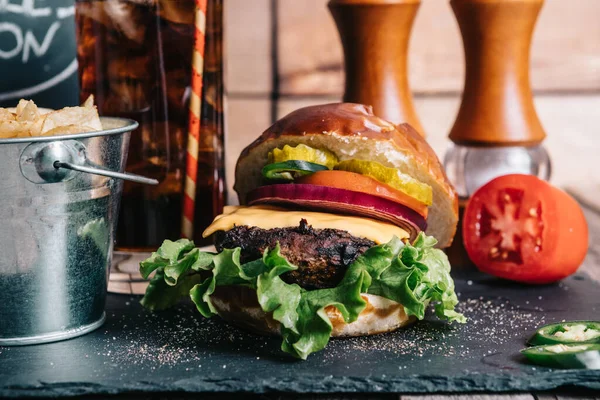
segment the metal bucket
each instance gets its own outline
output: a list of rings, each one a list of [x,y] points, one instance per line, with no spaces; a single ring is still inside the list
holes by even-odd
[[[0,140],[0,302],[0,345],[16,345],[35,344],[61,340],[81,335],[101,326],[105,318],[104,310],[108,277],[122,187],[122,178],[152,184],[158,182],[134,175],[123,174],[131,130],[138,128],[138,123],[132,120],[102,117],[103,131],[63,136],[8,139]]]

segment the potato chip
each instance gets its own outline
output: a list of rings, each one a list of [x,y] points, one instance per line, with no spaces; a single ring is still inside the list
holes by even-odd
[[[86,98],[85,102],[80,106],[89,108],[94,107],[94,97],[93,95],[89,95],[87,99]]]
[[[42,135],[42,129],[45,121],[46,115],[41,115],[32,123],[30,123],[29,128],[29,135],[33,137]]]
[[[38,108],[32,100],[28,101],[21,99],[16,109],[16,117],[17,121],[35,121],[39,116]]]
[[[63,135],[81,133],[94,131],[94,129],[85,126],[71,125],[64,126],[59,126],[52,129],[44,133],[40,136],[46,136]]]
[[[17,137],[21,134],[30,134],[26,127],[21,123],[17,121],[11,121],[7,120],[5,121],[0,121],[0,139],[11,138]]]
[[[45,115],[45,119],[41,133],[45,135],[49,131],[57,127],[70,125],[85,126],[91,128],[89,131],[103,130],[96,107],[93,107],[67,107],[60,110],[54,111]]]
[[[24,122],[19,122],[21,126],[21,130],[17,135],[17,137],[21,138],[26,137],[31,137],[31,133],[32,127],[35,123],[28,121]]]
[[[29,102],[34,102],[31,100],[20,99],[18,104],[16,108],[14,109],[14,113],[17,114],[21,113],[22,111]]]
[[[5,108],[0,108],[0,121],[6,121],[4,120],[12,121],[16,120],[16,117],[14,113],[13,113],[9,110]]]
[[[0,108],[0,138],[29,137],[72,134],[99,131],[103,129],[96,106],[94,104],[94,97],[90,96],[81,107],[68,107],[58,110],[53,110],[40,108],[31,100],[20,100],[17,107],[8,109]]]

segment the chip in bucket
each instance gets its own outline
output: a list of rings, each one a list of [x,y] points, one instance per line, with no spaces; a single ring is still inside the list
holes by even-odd
[[[15,109],[0,108],[0,139],[63,135],[99,131],[103,129],[97,109],[92,95],[79,107],[67,107],[57,110],[41,109],[31,100],[21,99]]]

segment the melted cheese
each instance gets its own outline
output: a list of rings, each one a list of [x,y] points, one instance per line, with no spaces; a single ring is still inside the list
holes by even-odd
[[[389,242],[394,235],[400,238],[408,238],[409,234],[404,230],[392,224],[367,218],[352,216],[345,216],[327,213],[307,211],[292,211],[280,208],[268,206],[225,206],[223,214],[217,216],[213,222],[203,233],[203,237],[209,236],[217,231],[230,231],[234,226],[250,226],[265,229],[292,227],[298,227],[301,219],[305,219],[315,229],[334,229],[347,231],[354,236],[370,239],[378,244]]]

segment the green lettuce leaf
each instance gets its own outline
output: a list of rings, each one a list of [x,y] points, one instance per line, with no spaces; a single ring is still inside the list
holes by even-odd
[[[144,279],[147,279],[151,273],[160,268],[173,267],[182,258],[183,254],[193,250],[195,246],[192,241],[185,239],[181,239],[174,242],[169,240],[165,240],[159,249],[148,258],[140,263],[140,272]]]
[[[213,305],[210,298],[217,286],[243,285],[253,288],[257,293],[257,299],[264,312],[273,312],[273,318],[281,323],[286,328],[296,332],[296,325],[298,318],[297,309],[300,298],[301,288],[297,285],[288,285],[278,275],[298,268],[287,261],[285,257],[281,256],[279,245],[273,250],[264,252],[263,258],[243,265],[239,262],[240,254],[240,248],[232,250],[227,249],[212,258],[212,276],[191,289],[190,296],[199,311],[203,316],[210,317],[218,313]]]
[[[368,287],[371,279],[367,272],[358,264],[353,263],[349,268],[340,284],[335,288],[310,291],[302,289],[300,302],[298,310],[298,323],[296,333],[282,326],[282,333],[283,339],[282,350],[302,359],[306,359],[309,354],[323,349],[328,343],[333,327],[331,322],[327,316],[325,309],[330,306],[336,307],[340,312],[345,322],[350,323],[355,321],[366,306],[366,302],[361,295]]]
[[[189,293],[192,300],[201,314],[208,318],[218,313],[211,301],[210,297],[214,292],[217,285],[221,286],[243,284],[249,281],[244,273],[240,261],[240,248],[231,250],[227,249],[212,258],[212,277],[208,278],[203,282],[193,287]]]
[[[454,283],[450,275],[450,266],[447,256],[441,250],[433,248],[438,242],[433,238],[421,233],[411,245],[404,245],[399,239],[395,238],[386,245],[373,247],[363,254],[357,261],[362,263],[373,278],[373,283],[367,293],[378,295],[402,303],[408,316],[413,315],[420,319],[424,318],[427,305],[431,302],[435,303],[436,315],[441,318],[463,323],[467,320],[460,314],[453,311],[458,301],[454,289]],[[373,252],[377,247],[381,247],[377,252]]]
[[[257,299],[264,312],[273,312],[273,318],[281,323],[284,328],[294,333],[298,333],[296,325],[299,318],[297,310],[301,299],[302,288],[296,284],[286,284],[279,276],[284,273],[297,269],[297,267],[293,265],[284,257],[280,253],[280,248],[278,244],[273,251],[265,251],[263,258],[264,272],[257,276],[256,285]]]
[[[167,309],[175,305],[184,297],[189,296],[190,290],[195,286],[201,282],[201,277],[199,274],[189,275],[182,279],[175,285],[168,284],[162,270],[158,270],[149,283],[144,296],[141,301],[142,305],[150,310],[157,311]]]
[[[360,293],[368,293],[385,297],[403,304],[406,314],[423,320],[428,304],[433,303],[437,317],[451,321],[465,322],[465,316],[453,310],[458,302],[455,292],[448,259],[443,252],[435,248],[436,240],[421,233],[412,244],[406,244],[394,237],[390,242],[370,248],[348,268],[341,282],[334,288],[308,291],[295,284],[288,284],[282,279],[282,275],[297,268],[281,255],[279,245],[275,249],[265,251],[262,258],[245,264],[240,263],[240,249],[227,249],[218,254],[200,252],[190,241],[182,240],[176,242],[166,241],[160,249],[140,265],[141,274],[146,277],[156,271],[141,303],[152,309],[162,309],[173,305],[182,297],[188,294],[201,314],[206,317],[214,316],[217,312],[211,301],[211,296],[218,286],[241,285],[254,289],[257,294],[257,300],[264,312],[272,314],[273,318],[281,323],[282,350],[304,360],[313,352],[321,350],[327,345],[333,328],[326,312],[327,307],[336,307],[346,323],[354,322],[367,305]],[[207,274],[211,276],[202,280]]]

